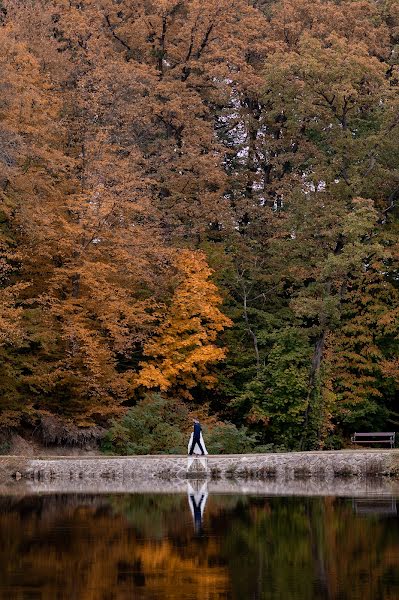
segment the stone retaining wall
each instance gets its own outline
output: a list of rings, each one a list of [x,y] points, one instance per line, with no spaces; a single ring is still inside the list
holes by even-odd
[[[380,476],[399,477],[399,450],[360,450],[354,451],[308,452],[240,455],[223,455],[194,458],[183,456],[81,457],[56,457],[30,458],[5,456],[0,458],[0,483],[6,483],[12,479],[19,481],[60,482],[71,485],[80,484],[92,487],[106,482],[112,486],[112,482],[127,489],[134,487],[134,482],[161,482],[175,479],[246,480],[278,481],[315,479],[328,481],[332,480]]]

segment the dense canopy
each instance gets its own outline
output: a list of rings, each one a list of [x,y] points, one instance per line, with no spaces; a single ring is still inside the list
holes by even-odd
[[[48,417],[80,427],[106,426],[152,393],[162,394],[168,403],[183,404],[206,419],[229,422],[256,436],[259,443],[294,449],[338,446],[355,430],[392,430],[399,423],[398,390],[399,240],[399,5],[397,0],[56,0],[5,0],[0,3],[0,361],[0,429],[33,428]]]

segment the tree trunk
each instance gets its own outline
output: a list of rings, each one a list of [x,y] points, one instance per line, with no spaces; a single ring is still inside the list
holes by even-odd
[[[257,374],[259,374],[260,366],[260,359],[258,343],[257,337],[255,333],[252,329],[250,325],[248,316],[247,307],[247,296],[244,292],[243,304],[244,302],[244,319],[246,324],[246,328],[252,339],[256,358],[256,364]]]
[[[326,329],[323,328],[315,342],[311,364],[311,367],[309,377],[309,390],[307,398],[307,405],[305,413],[303,432],[300,445],[301,449],[307,449],[308,433],[310,418],[312,414],[314,406],[313,400],[316,392],[317,381],[321,366],[324,352],[326,335]]]

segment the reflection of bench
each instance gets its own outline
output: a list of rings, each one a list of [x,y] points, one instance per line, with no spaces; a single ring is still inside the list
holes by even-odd
[[[395,444],[395,432],[380,432],[358,433],[356,432],[352,435],[351,440],[353,443],[370,444],[377,444],[386,443],[390,444],[390,447],[393,448]]]
[[[352,502],[353,509],[356,514],[363,515],[377,515],[384,516],[397,515],[397,508],[396,499],[393,497],[389,497],[385,498],[355,498]]]

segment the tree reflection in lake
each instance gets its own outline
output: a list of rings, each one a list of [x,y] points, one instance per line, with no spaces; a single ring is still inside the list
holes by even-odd
[[[163,598],[170,600],[228,599],[235,600],[395,600],[399,597],[399,534],[397,514],[393,512],[356,512],[361,503],[341,498],[257,497],[253,496],[207,495],[206,486],[190,482],[187,495],[43,496],[19,498],[3,497],[0,502],[0,561],[1,565],[0,600],[152,600]],[[385,503],[376,501],[378,507]]]

